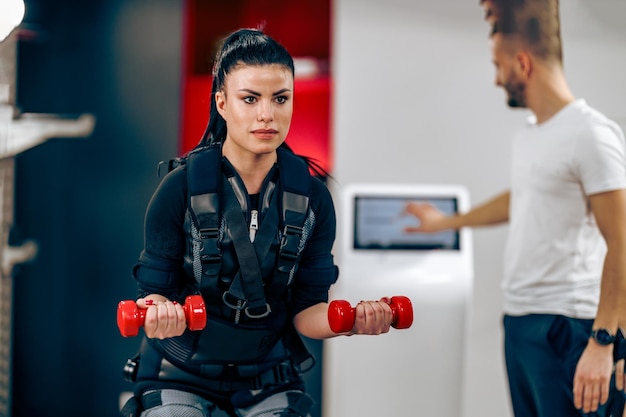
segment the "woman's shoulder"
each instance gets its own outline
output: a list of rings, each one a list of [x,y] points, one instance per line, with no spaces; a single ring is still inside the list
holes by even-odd
[[[162,194],[169,194],[167,195],[178,194],[185,195],[187,191],[187,165],[180,165],[167,172],[162,178],[155,193]]]
[[[311,200],[313,205],[320,206],[333,206],[333,202],[331,193],[326,183],[320,178],[315,176],[311,176]]]

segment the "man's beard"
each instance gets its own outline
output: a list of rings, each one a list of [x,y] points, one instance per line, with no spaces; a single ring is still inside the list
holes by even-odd
[[[507,93],[508,99],[507,103],[509,107],[514,108],[525,108],[527,107],[525,91],[525,84],[520,82],[510,81],[503,87]]]

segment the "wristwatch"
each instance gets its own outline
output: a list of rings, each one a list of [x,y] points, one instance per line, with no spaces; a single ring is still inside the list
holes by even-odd
[[[612,335],[609,330],[602,328],[598,329],[593,329],[590,337],[594,339],[598,344],[603,345],[607,345],[612,344],[615,340],[615,335]]]

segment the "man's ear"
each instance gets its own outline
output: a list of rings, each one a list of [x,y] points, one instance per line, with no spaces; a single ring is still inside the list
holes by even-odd
[[[531,56],[526,52],[519,52],[517,55],[517,61],[521,72],[527,80],[529,78],[533,68],[532,67],[533,62]]]

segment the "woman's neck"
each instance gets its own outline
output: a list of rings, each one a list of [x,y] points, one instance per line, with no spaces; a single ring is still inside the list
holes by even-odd
[[[277,160],[277,156],[276,152],[265,154],[256,154],[244,152],[234,152],[231,148],[226,146],[227,141],[223,147],[223,154],[235,169],[242,180],[249,194],[255,194],[259,193],[267,175]]]

